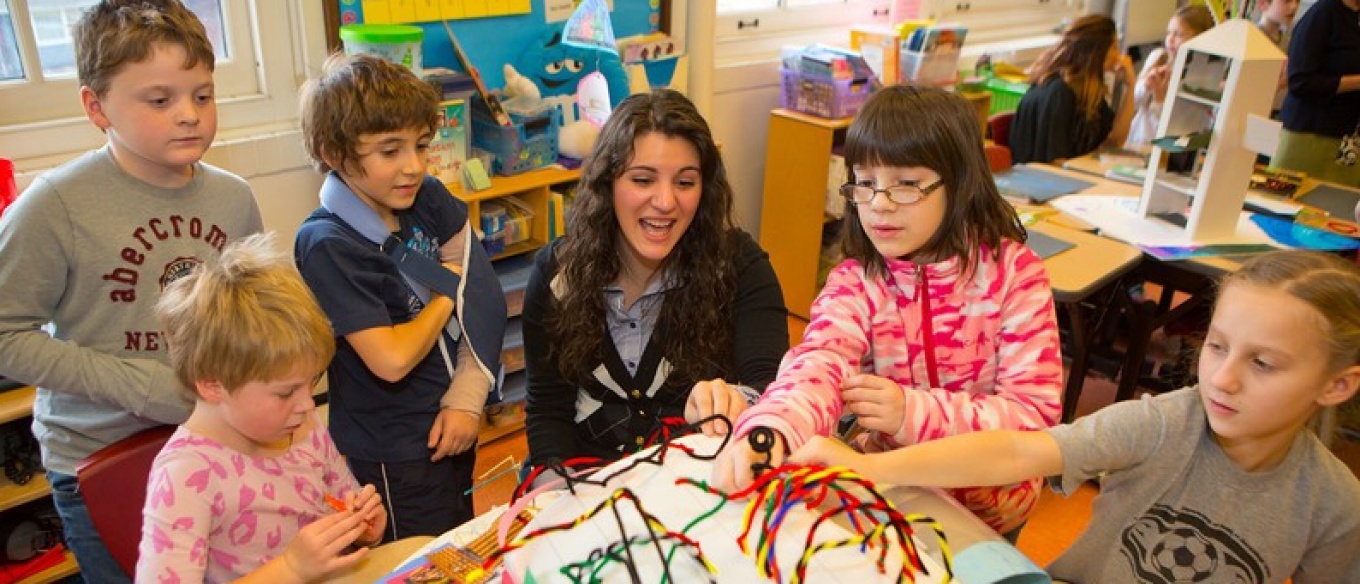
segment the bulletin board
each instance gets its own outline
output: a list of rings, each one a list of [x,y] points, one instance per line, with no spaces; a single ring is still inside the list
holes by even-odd
[[[422,28],[425,33],[422,49],[424,66],[461,70],[453,53],[451,44],[443,27],[443,21],[447,19],[454,33],[489,87],[498,88],[504,85],[502,64],[516,62],[522,51],[549,25],[560,25],[576,4],[576,0],[330,0],[325,3],[328,29],[328,49],[339,49],[338,27],[345,24],[364,23],[408,23]],[[616,38],[621,38],[665,30],[672,0],[610,0],[614,7],[610,14]],[[380,14],[378,21],[369,18]]]
[[[531,0],[340,0],[340,23],[400,24],[497,17],[532,13]]]

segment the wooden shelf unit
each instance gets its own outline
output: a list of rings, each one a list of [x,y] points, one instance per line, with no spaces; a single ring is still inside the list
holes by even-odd
[[[842,141],[852,118],[830,120],[783,109],[771,110],[767,144],[760,226],[760,244],[768,254],[781,285],[789,312],[805,320],[809,318],[810,307],[818,292],[817,276],[822,246],[821,235],[825,220],[824,212],[828,171],[828,159],[834,145]]]
[[[7,511],[40,499],[51,494],[49,484],[44,474],[38,473],[25,485],[15,484],[6,477],[0,476],[0,511]],[[36,390],[30,386],[0,392],[0,423],[7,423],[30,417]],[[20,580],[16,584],[48,584],[79,573],[79,568],[72,553],[68,549],[63,562],[43,571]]]

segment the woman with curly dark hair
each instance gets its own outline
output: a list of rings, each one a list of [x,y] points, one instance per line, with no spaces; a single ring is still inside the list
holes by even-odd
[[[732,190],[710,129],[693,104],[679,92],[664,90],[629,97],[613,112],[585,164],[568,221],[566,236],[538,253],[526,295],[523,317],[528,376],[527,429],[531,462],[540,465],[582,456],[611,460],[641,448],[663,426],[662,418],[681,418],[690,423],[718,413],[734,420],[773,378],[789,339],[782,291],[766,254],[750,236],[732,224]],[[703,429],[709,433],[726,432],[726,427],[711,423]]]

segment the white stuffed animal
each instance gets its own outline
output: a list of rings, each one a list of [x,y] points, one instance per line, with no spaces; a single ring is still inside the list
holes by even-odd
[[[530,79],[521,75],[511,64],[506,63],[503,68],[503,72],[505,80],[504,94],[507,98],[518,97],[523,97],[527,99],[536,100],[541,99],[541,93],[539,87]]]

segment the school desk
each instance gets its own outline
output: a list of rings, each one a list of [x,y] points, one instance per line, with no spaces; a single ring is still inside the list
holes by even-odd
[[[336,578],[333,582],[337,584],[373,584],[407,558],[427,544],[436,538],[430,536],[414,536],[388,543],[369,550],[364,559],[352,570]]]
[[[896,507],[906,513],[919,513],[935,519],[943,528],[953,559],[956,580],[984,584],[999,582],[1036,582],[1048,580],[1029,560],[974,515],[940,490],[914,487],[889,487],[882,492]],[[495,507],[437,538],[410,538],[379,548],[382,553],[371,554],[344,582],[384,584],[382,577],[422,556],[451,544],[462,545],[495,528],[497,519],[508,509],[504,504]],[[924,551],[938,558],[938,549],[930,537],[918,537]],[[734,524],[732,536],[736,537],[740,529]],[[399,549],[407,551],[405,555],[390,553]],[[556,493],[548,493],[545,497],[551,499]],[[414,546],[418,539],[421,545]]]
[[[1236,260],[1220,257],[1205,257],[1167,262],[1143,253],[1130,245],[1144,259],[1128,270],[1106,290],[1105,305],[1096,307],[1102,314],[1121,315],[1126,342],[1117,376],[1116,401],[1131,399],[1136,390],[1142,367],[1153,332],[1186,314],[1212,297],[1213,284],[1222,273],[1235,270],[1239,264]],[[1096,194],[1138,198],[1142,186],[1109,179],[1089,173],[1045,164],[1038,164],[1043,170],[1087,180],[1095,184],[1077,194]],[[1155,304],[1135,302],[1129,291],[1140,282],[1153,282],[1161,288],[1162,294]],[[1055,213],[1048,220],[1083,223],[1062,213]],[[1177,292],[1184,293],[1188,297],[1179,304],[1171,305]],[[1079,388],[1070,405],[1064,400],[1064,415],[1068,415],[1075,403]],[[1092,226],[1090,235],[1100,240],[1115,241],[1097,234]],[[1087,341],[1101,331],[1084,331]]]
[[[1062,405],[1062,422],[1068,422],[1073,419],[1089,366],[1090,345],[1094,332],[1086,320],[1082,305],[1089,299],[1106,290],[1139,265],[1143,255],[1139,249],[1122,242],[1064,226],[1057,221],[1043,220],[1027,229],[1073,244],[1071,248],[1044,259],[1055,301],[1069,317],[1069,350],[1070,364],[1064,386]]]

